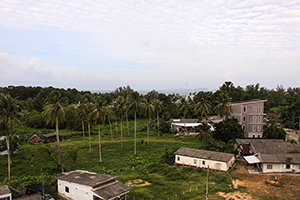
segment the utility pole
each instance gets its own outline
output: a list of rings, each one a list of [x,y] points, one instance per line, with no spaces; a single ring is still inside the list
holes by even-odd
[[[43,175],[43,171],[41,167],[41,172],[42,186],[42,193],[43,199],[45,197],[44,184]]]
[[[208,164],[207,175],[207,179],[206,192],[206,200],[208,200],[208,190],[209,176],[209,166]]]

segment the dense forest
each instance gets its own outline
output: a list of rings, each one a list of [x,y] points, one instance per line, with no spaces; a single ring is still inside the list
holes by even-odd
[[[112,119],[119,118],[118,113],[114,112],[117,104],[120,103],[120,99],[124,100],[124,107],[123,109],[125,118],[134,119],[134,111],[130,105],[133,101],[135,95],[142,107],[148,102],[151,110],[150,118],[155,118],[158,113],[162,120],[167,121],[171,118],[196,118],[200,119],[206,115],[225,115],[224,111],[220,107],[223,103],[223,107],[231,102],[254,99],[266,99],[264,113],[271,113],[280,115],[280,120],[282,125],[287,128],[298,128],[298,124],[300,115],[300,88],[289,88],[285,89],[281,86],[271,90],[263,87],[258,83],[254,85],[248,85],[244,88],[239,86],[235,87],[232,82],[225,82],[216,92],[206,92],[190,93],[186,98],[177,94],[169,94],[159,93],[154,90],[145,95],[137,94],[130,86],[120,87],[109,93],[92,93],[89,91],[79,91],[76,89],[60,89],[52,87],[34,87],[16,86],[0,87],[0,91],[5,95],[9,94],[11,98],[15,99],[18,106],[18,119],[25,125],[34,128],[51,128],[51,123],[47,124],[42,114],[45,106],[50,100],[50,94],[56,91],[60,95],[59,97],[64,107],[69,107],[65,111],[65,119],[60,128],[65,128],[73,130],[81,130],[81,121],[80,117],[76,117],[80,111],[79,106],[88,102],[95,102],[99,99],[111,110],[110,114]],[[137,118],[144,118],[149,116],[144,109],[137,109]],[[108,123],[108,118],[106,117],[106,123]]]

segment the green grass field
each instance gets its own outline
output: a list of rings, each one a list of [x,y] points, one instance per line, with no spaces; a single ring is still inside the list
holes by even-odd
[[[181,147],[199,148],[203,145],[194,137],[188,137],[176,138],[172,135],[164,134],[158,138],[156,128],[152,128],[150,132],[150,145],[147,145],[146,124],[146,120],[139,120],[137,130],[137,156],[134,155],[134,121],[130,121],[130,136],[128,136],[127,130],[126,121],[123,122],[123,148],[121,148],[120,127],[116,135],[115,124],[113,124],[114,140],[112,143],[110,134],[104,134],[110,132],[109,125],[105,125],[105,130],[102,130],[101,142],[102,148],[102,163],[99,162],[99,148],[97,127],[93,127],[91,140],[92,146],[92,153],[89,152],[89,143],[87,130],[86,133],[85,148],[83,145],[82,132],[78,131],[60,130],[60,132],[66,134],[65,141],[61,142],[62,152],[64,156],[64,165],[66,171],[79,169],[102,173],[111,174],[119,176],[118,180],[124,183],[130,182],[137,183],[132,189],[128,196],[128,199],[196,199],[205,199],[206,179],[206,171],[202,171],[198,169],[172,166],[164,163],[166,152],[173,152]],[[43,168],[46,185],[47,184],[52,186],[51,194],[55,195],[56,189],[56,179],[53,178],[59,175],[61,171],[58,164],[56,143],[51,143],[40,145],[33,145],[28,143],[19,146],[19,150],[12,155],[11,175],[12,177],[12,186],[20,189],[25,185],[27,185],[41,182],[41,174],[40,169]],[[223,173],[210,173],[209,195],[209,199],[223,199],[216,194],[216,192],[232,192],[236,190],[231,187],[233,177],[229,174]],[[7,156],[0,156],[0,184],[5,184],[7,181]],[[24,134],[29,135],[34,131],[39,132],[43,130],[24,129]],[[149,185],[140,187],[140,184],[149,183]],[[139,178],[141,182],[138,183]]]

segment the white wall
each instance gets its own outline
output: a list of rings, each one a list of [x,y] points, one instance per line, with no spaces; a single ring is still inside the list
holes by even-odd
[[[291,164],[290,169],[286,169],[285,170],[286,166],[285,164],[278,164],[266,163],[262,163],[262,170],[264,173],[271,172],[292,172],[292,170],[295,170],[296,172],[300,172],[300,168],[299,170],[300,165],[298,164]],[[267,165],[272,165],[272,169],[267,169]]]
[[[234,162],[234,155],[233,157],[229,162],[217,161],[209,159],[202,159],[189,157],[187,156],[175,155],[175,163],[181,165],[185,165],[195,167],[208,168],[208,165],[210,169],[224,171],[228,171],[229,167],[231,167]],[[181,159],[179,160],[178,161],[178,156]],[[206,163],[204,164],[203,165],[203,160]]]
[[[91,191],[92,187],[91,186],[81,185],[76,183],[60,180],[58,178],[58,193],[59,193],[74,200],[93,200],[93,195],[95,194]],[[69,193],[65,192],[65,189],[66,185],[69,189]]]

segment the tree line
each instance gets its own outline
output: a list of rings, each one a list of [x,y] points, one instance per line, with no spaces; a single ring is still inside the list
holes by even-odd
[[[88,131],[89,150],[91,153],[91,125],[96,126],[98,130],[99,144],[99,161],[102,162],[101,153],[101,125],[110,124],[111,139],[113,143],[113,133],[112,121],[120,124],[121,147],[123,147],[123,130],[126,129],[129,137],[129,129],[128,120],[135,120],[134,135],[134,154],[136,154],[136,122],[137,118],[145,118],[147,121],[147,143],[149,146],[149,132],[152,125],[155,124],[158,136],[169,131],[163,124],[171,118],[196,118],[201,119],[208,115],[218,115],[223,117],[230,123],[238,123],[227,119],[231,111],[230,103],[237,101],[256,99],[264,99],[268,100],[265,104],[265,112],[270,112],[280,115],[281,122],[286,126],[290,128],[295,128],[297,119],[300,115],[300,88],[289,88],[286,90],[281,86],[270,90],[259,85],[248,85],[244,88],[239,86],[235,87],[232,82],[225,82],[216,92],[204,92],[190,93],[186,96],[182,96],[178,94],[167,94],[160,93],[154,90],[144,95],[140,94],[129,86],[116,88],[115,90],[109,93],[92,93],[89,91],[79,91],[75,89],[61,89],[50,87],[34,87],[16,86],[0,87],[0,133],[6,136],[7,148],[9,152],[9,137],[12,133],[12,122],[16,123],[21,126],[25,125],[33,128],[50,128],[55,125],[57,134],[60,129],[82,130],[83,136],[83,144],[85,147],[85,131]],[[202,134],[199,134],[199,138],[203,143],[203,147],[207,146],[208,140],[213,137],[206,127],[202,127]],[[58,133],[57,138],[59,158],[59,163],[63,172],[63,161],[60,149],[59,138]],[[225,143],[234,138],[218,138]],[[8,153],[8,170],[10,175],[10,157]],[[242,130],[239,128],[237,137],[242,136]],[[217,133],[213,138],[219,137]]]

